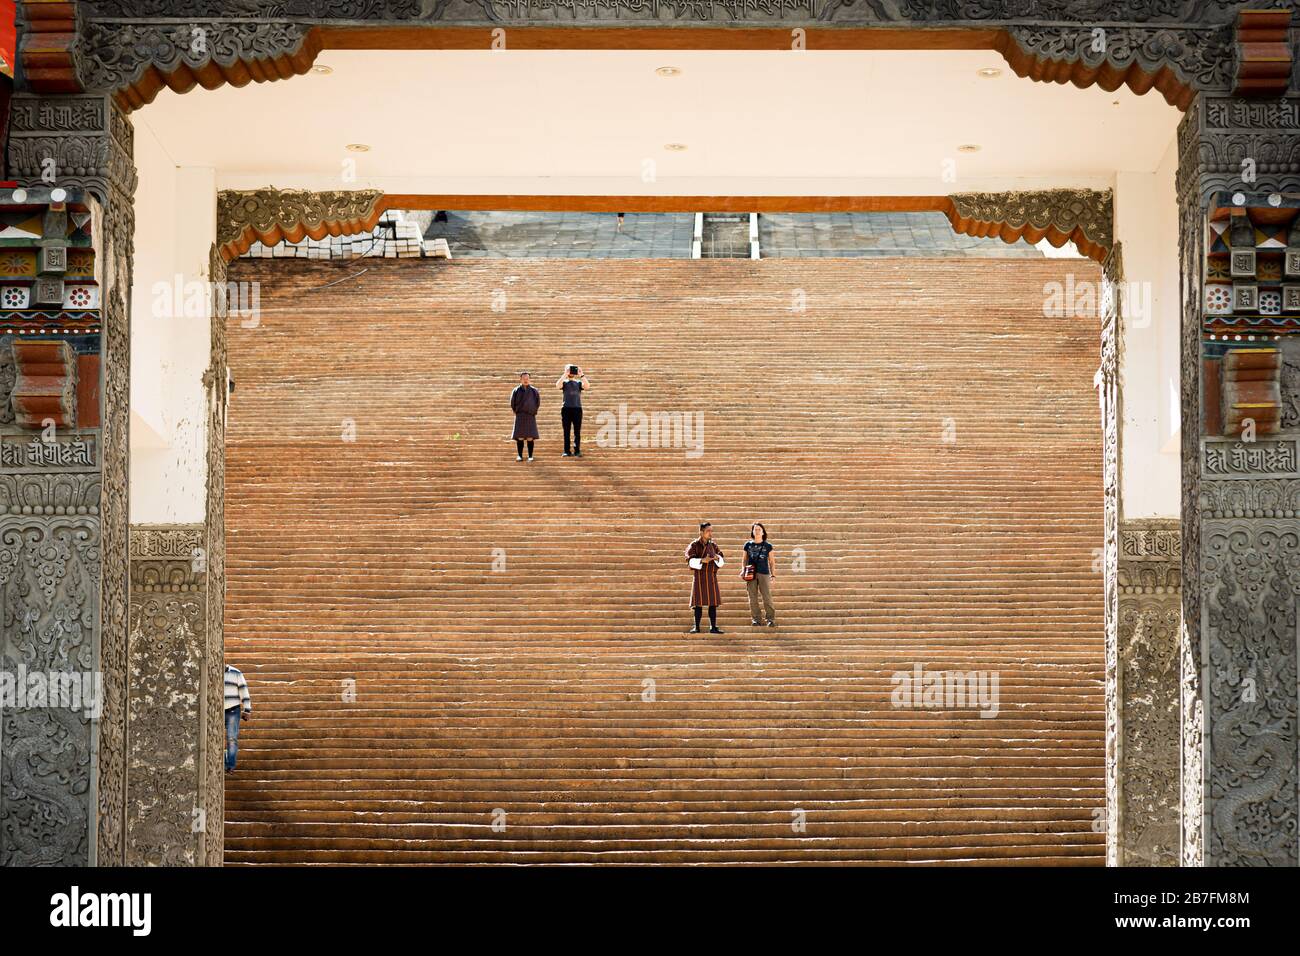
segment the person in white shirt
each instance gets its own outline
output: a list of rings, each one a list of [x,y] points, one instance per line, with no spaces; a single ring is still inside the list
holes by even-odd
[[[224,708],[226,735],[225,770],[229,773],[236,769],[239,730],[241,721],[251,718],[251,700],[246,679],[241,671],[227,663],[224,673]]]

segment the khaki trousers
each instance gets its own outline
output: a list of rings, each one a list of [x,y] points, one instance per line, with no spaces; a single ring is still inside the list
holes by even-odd
[[[752,620],[765,621],[759,610],[759,598],[760,592],[766,612],[766,620],[770,622],[774,619],[775,614],[771,597],[770,582],[770,575],[756,572],[754,578],[746,582],[750,610]]]

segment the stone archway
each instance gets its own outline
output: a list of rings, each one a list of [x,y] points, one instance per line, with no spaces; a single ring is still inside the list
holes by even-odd
[[[1299,857],[1294,642],[1284,631],[1296,612],[1292,569],[1298,545],[1282,521],[1297,512],[1294,437],[1276,437],[1277,455],[1245,468],[1205,436],[1206,410],[1202,388],[1204,248],[1212,197],[1240,188],[1244,168],[1262,209],[1272,194],[1300,190],[1300,108],[1287,10],[1245,14],[1246,3],[1213,6],[1185,0],[1155,15],[1121,0],[1048,0],[1033,20],[1019,16],[1019,4],[889,0],[865,5],[799,0],[774,8],[743,3],[674,3],[672,10],[699,18],[694,26],[666,26],[631,2],[588,18],[573,0],[523,5],[505,2],[382,0],[331,3],[326,17],[311,3],[268,4],[250,14],[248,5],[205,0],[187,25],[164,19],[166,5],[150,0],[105,0],[79,5],[28,0],[21,4],[24,90],[14,98],[8,157],[11,177],[36,187],[53,167],[59,184],[86,189],[99,203],[95,226],[104,278],[99,661],[106,683],[105,711],[99,725],[91,863],[130,862],[127,674],[130,666],[127,459],[130,291],[134,178],[130,113],[167,85],[179,90],[284,78],[304,72],[320,48],[440,46],[481,49],[503,41],[517,48],[610,45],[601,29],[618,26],[622,40],[703,49],[725,47],[791,49],[792,40],[812,48],[980,48],[1001,50],[1018,74],[1038,80],[1158,91],[1187,112],[1180,129],[1180,187],[1183,272],[1183,458],[1180,817],[1183,863],[1295,863]],[[1149,565],[1163,561],[1169,589],[1170,529],[1125,529],[1108,513],[1106,565],[1108,637],[1122,632],[1124,581],[1142,581]],[[214,428],[224,406],[224,359],[215,340],[209,381]],[[1272,565],[1267,588],[1240,589],[1241,562]],[[1268,673],[1265,705],[1238,693],[1246,673]],[[220,532],[220,503],[209,496],[208,535]],[[1109,828],[1113,840],[1128,832],[1114,799]],[[1252,820],[1276,820],[1278,829],[1262,834]],[[1106,269],[1113,286],[1120,276],[1116,254]],[[1113,356],[1103,340],[1102,385]],[[1107,468],[1119,449],[1107,436]],[[1112,660],[1118,674],[1122,661],[1117,636]],[[711,25],[708,17],[726,18],[728,30]]]

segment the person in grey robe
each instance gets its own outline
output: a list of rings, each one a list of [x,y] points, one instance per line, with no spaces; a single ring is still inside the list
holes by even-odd
[[[539,438],[539,434],[536,420],[541,398],[539,390],[531,385],[529,372],[520,372],[520,384],[513,390],[510,403],[515,416],[512,438],[516,442],[517,452],[516,461],[523,461],[525,442],[527,445],[527,461],[532,462],[534,457],[534,441]]]

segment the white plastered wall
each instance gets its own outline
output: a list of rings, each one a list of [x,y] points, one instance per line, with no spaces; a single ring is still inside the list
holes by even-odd
[[[135,259],[132,298],[131,367],[131,448],[130,503],[132,524],[199,523],[204,521],[206,492],[206,396],[201,380],[210,358],[210,300],[208,294],[208,256],[215,234],[216,176],[212,168],[177,167],[143,116],[136,119],[135,158],[140,178],[136,199]]]
[[[1122,172],[1116,175],[1115,219],[1116,237],[1121,244],[1127,295],[1120,373],[1123,408],[1121,443],[1121,514],[1124,519],[1178,518],[1181,503],[1179,384],[1181,300],[1178,253],[1179,243],[1175,178],[1177,166],[1176,142],[1171,141],[1157,168],[1150,173]]]

